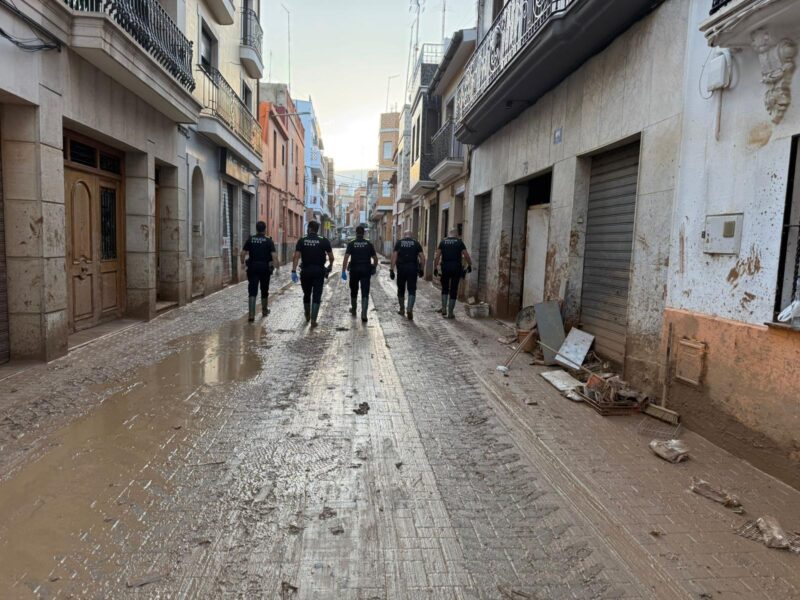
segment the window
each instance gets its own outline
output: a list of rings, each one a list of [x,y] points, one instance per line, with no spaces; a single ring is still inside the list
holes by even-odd
[[[285,144],[286,143],[282,143],[281,162],[282,166],[285,166],[286,149]]]
[[[416,154],[416,124],[412,126],[412,130],[411,153],[411,160],[412,164],[415,160]]]
[[[277,168],[277,135],[275,131],[273,131],[273,168]]]
[[[204,67],[208,69],[212,68],[216,66],[216,41],[210,30],[204,22],[201,26],[200,47],[200,64]]]
[[[247,108],[251,113],[253,112],[252,103],[252,91],[243,79],[241,83],[241,98]]]
[[[449,233],[449,209],[444,209],[442,212],[442,237],[447,237]]]
[[[787,183],[787,195],[783,223],[782,250],[780,259],[779,272],[775,309],[777,314],[790,305],[797,290],[798,274],[800,274],[800,160],[798,160],[798,154],[800,150],[800,138],[796,137],[793,142],[790,164],[789,177]]]
[[[382,198],[386,198],[391,196],[391,185],[389,181],[383,181],[382,184]]]
[[[383,160],[391,160],[393,155],[393,145],[391,141],[383,141]]]
[[[116,212],[117,206],[116,189],[101,187],[100,192],[101,248],[101,260],[113,260],[117,258],[117,223]]]

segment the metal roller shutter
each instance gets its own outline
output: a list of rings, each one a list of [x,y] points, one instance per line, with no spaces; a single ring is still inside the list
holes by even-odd
[[[5,230],[4,225],[4,212],[2,174],[2,165],[0,161],[0,363],[8,362],[10,355],[9,330],[7,295],[7,274],[4,235]]]
[[[255,232],[251,222],[251,209],[252,197],[249,193],[243,192],[242,195],[242,204],[241,208],[242,212],[241,225],[241,242],[242,246],[248,238]]]
[[[478,293],[480,299],[486,302],[486,295],[488,275],[488,267],[489,245],[491,226],[491,197],[489,196],[479,200],[480,220],[480,227],[478,253],[478,284],[479,288]]]
[[[222,201],[223,215],[223,246],[222,250],[223,266],[223,284],[226,285],[232,281],[233,275],[233,253],[232,249],[233,239],[233,200],[234,192],[233,187],[229,184],[224,184]]]
[[[627,325],[627,313],[639,160],[639,142],[593,157],[592,161],[588,209],[581,306],[581,320],[584,330],[596,336],[595,347],[601,356],[621,364],[624,360]]]

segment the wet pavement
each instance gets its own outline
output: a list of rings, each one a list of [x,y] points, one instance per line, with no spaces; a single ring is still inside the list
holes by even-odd
[[[765,512],[800,530],[800,494],[689,433],[685,438],[694,452],[691,462],[672,466],[653,457],[637,430],[641,417],[603,418],[558,396],[521,357],[507,379],[493,372],[509,351],[495,341],[502,329],[494,321],[446,321],[434,313],[438,291],[424,283],[413,323],[397,316],[393,287],[384,268],[374,287],[369,323],[350,317],[347,285],[332,277],[326,287],[320,327],[311,331],[303,321],[299,287],[286,285],[286,270],[273,284],[272,315],[248,324],[243,286],[236,286],[74,351],[64,359],[29,369],[0,383],[0,598],[328,598],[333,599],[800,598],[800,556],[772,550],[732,534],[734,527]],[[692,475],[712,479],[740,495],[749,513],[743,517],[686,491]]]

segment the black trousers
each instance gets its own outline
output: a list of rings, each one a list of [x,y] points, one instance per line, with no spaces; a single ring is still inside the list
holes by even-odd
[[[396,274],[398,294],[399,297],[404,297],[406,289],[409,294],[416,294],[418,275],[418,269],[416,265],[398,265]]]
[[[371,266],[362,267],[361,265],[355,267],[351,266],[349,276],[349,285],[351,294],[351,298],[356,298],[360,287],[362,297],[368,297],[370,292],[371,274]]]
[[[248,289],[248,297],[256,297],[260,286],[262,297],[266,297],[269,293],[269,289],[271,273],[271,268],[268,266],[252,266],[247,269]]]
[[[315,269],[303,270],[300,275],[300,281],[303,292],[303,303],[308,304],[312,302],[316,304],[320,304],[324,285],[324,277],[323,268]]]
[[[442,268],[441,277],[442,295],[449,295],[450,299],[457,299],[458,295],[458,289],[460,280],[463,276],[463,272],[460,264],[449,265],[445,264]]]

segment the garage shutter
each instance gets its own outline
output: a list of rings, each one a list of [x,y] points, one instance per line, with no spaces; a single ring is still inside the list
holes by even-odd
[[[581,304],[581,321],[584,329],[596,337],[595,346],[598,354],[621,365],[624,361],[627,324],[627,313],[639,159],[639,142],[597,156],[592,159]]]
[[[481,300],[486,301],[486,295],[488,274],[489,241],[491,229],[491,196],[487,196],[479,200],[480,221],[480,227],[478,251],[478,282],[479,290],[478,295]]]
[[[9,334],[8,306],[7,301],[7,277],[6,258],[4,236],[5,229],[4,224],[4,210],[2,176],[2,164],[0,164],[0,364],[8,361],[10,357]]]

